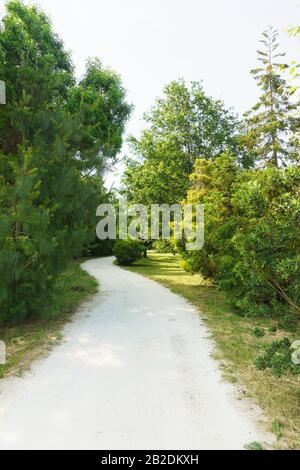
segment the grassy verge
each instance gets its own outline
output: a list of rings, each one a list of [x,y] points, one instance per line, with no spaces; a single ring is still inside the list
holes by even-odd
[[[0,333],[0,338],[6,345],[7,361],[5,365],[0,365],[0,378],[7,377],[13,375],[20,375],[29,368],[32,361],[44,354],[62,339],[62,328],[71,318],[78,306],[92,294],[96,292],[98,284],[95,279],[80,267],[80,261],[77,260],[70,263],[67,269],[57,280],[55,287],[54,299],[49,309],[47,317],[25,322],[16,326],[6,326],[1,328]]]
[[[272,375],[268,370],[258,372],[253,363],[254,359],[263,351],[266,343],[284,337],[295,336],[285,331],[280,330],[272,331],[276,323],[269,319],[255,319],[241,317],[233,313],[228,302],[222,293],[208,283],[198,274],[193,275],[185,272],[180,265],[180,261],[177,256],[152,253],[147,258],[126,269],[141,274],[159,282],[184,297],[197,307],[210,330],[216,345],[216,358],[220,360],[225,378],[233,382],[238,382],[242,387],[242,394],[255,400],[265,412],[268,419],[269,430],[273,431],[277,437],[276,448],[300,449],[300,376],[283,376],[279,378]],[[263,332],[264,337],[257,337],[254,332],[258,329]],[[300,331],[295,335],[300,338]]]

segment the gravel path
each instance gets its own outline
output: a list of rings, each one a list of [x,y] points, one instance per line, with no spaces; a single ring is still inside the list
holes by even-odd
[[[65,327],[65,341],[54,348],[48,357],[35,362],[31,371],[23,377],[0,381],[0,449],[209,449],[242,449],[248,442],[264,440],[265,436],[256,427],[257,410],[237,398],[233,386],[223,381],[217,364],[211,357],[212,347],[207,330],[195,309],[183,299],[157,283],[113,265],[113,258],[103,258],[88,261],[82,266],[98,279],[101,285],[101,291],[75,315],[74,321]]]

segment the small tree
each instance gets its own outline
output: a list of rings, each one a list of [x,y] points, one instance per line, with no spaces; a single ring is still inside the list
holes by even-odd
[[[278,45],[277,40],[278,32],[271,27],[263,33],[263,38],[260,42],[264,45],[264,50],[258,50],[258,59],[263,66],[253,69],[251,72],[259,86],[262,90],[262,94],[257,103],[250,111],[245,114],[245,120],[242,126],[243,130],[243,134],[241,141],[252,155],[254,160],[266,164],[270,164],[276,167],[281,166],[286,166],[289,161],[299,161],[299,151],[300,147],[293,137],[293,132],[299,123],[295,116],[295,111],[299,105],[292,102],[291,98],[292,92],[286,81],[282,76],[283,71],[288,67],[285,63],[278,62],[279,58],[284,57],[285,54],[278,52]]]

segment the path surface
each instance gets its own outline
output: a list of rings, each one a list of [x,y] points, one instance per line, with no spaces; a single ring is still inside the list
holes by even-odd
[[[73,322],[65,328],[65,341],[54,349],[48,357],[35,362],[30,373],[24,377],[0,381],[0,448],[35,449],[139,449],[240,449],[247,443],[264,438],[256,428],[253,412],[235,397],[233,387],[223,382],[217,364],[209,355],[212,349],[207,329],[202,323],[197,313],[188,303],[159,284],[113,265],[113,258],[103,258],[88,261],[82,266],[101,282],[101,292],[77,314]]]

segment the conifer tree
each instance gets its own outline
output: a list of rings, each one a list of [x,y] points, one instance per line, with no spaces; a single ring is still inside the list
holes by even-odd
[[[71,257],[81,252],[82,248],[94,243],[96,220],[96,209],[106,196],[101,171],[105,166],[107,159],[114,159],[121,147],[124,126],[130,112],[119,76],[114,72],[103,67],[98,59],[88,61],[85,76],[77,84],[71,59],[62,42],[53,31],[50,20],[38,7],[25,5],[19,0],[9,0],[6,5],[6,13],[0,23],[0,77],[6,83],[7,99],[5,105],[1,105],[0,120],[0,321],[16,321],[42,314],[51,298],[55,281]]]
[[[293,102],[291,90],[283,76],[283,72],[288,66],[280,60],[286,55],[278,51],[279,46],[277,40],[278,32],[271,27],[263,33],[263,39],[260,41],[264,46],[262,50],[258,50],[258,59],[262,66],[252,69],[251,73],[257,82],[262,91],[259,100],[253,108],[244,115],[245,119],[242,125],[242,133],[241,142],[251,154],[254,161],[263,165],[271,165],[276,167],[285,166],[292,161],[299,161],[299,154],[300,146],[293,138],[293,134],[299,123],[295,113],[299,104]]]

